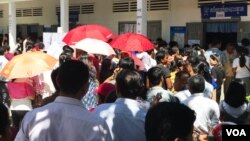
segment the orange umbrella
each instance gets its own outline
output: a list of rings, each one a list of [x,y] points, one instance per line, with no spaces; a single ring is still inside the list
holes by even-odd
[[[54,66],[57,62],[58,60],[55,58],[47,54],[40,51],[37,51],[33,52],[29,52],[15,56],[7,63],[0,73],[0,75],[8,79],[19,78],[23,78],[32,77],[42,73],[43,72],[50,70],[52,70]]]

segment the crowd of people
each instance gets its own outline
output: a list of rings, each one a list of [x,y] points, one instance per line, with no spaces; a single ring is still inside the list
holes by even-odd
[[[43,96],[46,83],[43,74],[30,78],[19,78],[9,80],[0,76],[0,86],[1,90],[0,101],[0,141],[38,141],[53,141],[66,140],[70,141],[81,140],[90,141],[94,140],[109,141],[166,141],[183,140],[187,141],[194,140],[208,140],[208,136],[216,125],[225,122],[231,122],[235,124],[250,124],[250,106],[248,98],[250,97],[250,43],[248,39],[242,39],[242,44],[227,43],[223,51],[220,40],[215,40],[209,44],[206,50],[201,46],[197,44],[179,47],[177,42],[172,41],[168,44],[160,38],[154,42],[155,49],[142,52],[127,52],[116,50],[116,55],[107,56],[91,54],[83,52],[78,56],[74,56],[75,50],[69,46],[65,45],[61,54],[58,58],[59,62],[51,72],[49,76],[54,88],[47,97]],[[17,46],[12,52],[4,41],[0,49],[0,70],[4,67],[13,56],[30,51],[44,50],[42,39],[35,44],[27,37],[26,41],[18,40]]]

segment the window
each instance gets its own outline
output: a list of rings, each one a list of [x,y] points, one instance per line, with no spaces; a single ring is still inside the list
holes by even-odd
[[[42,8],[34,8],[33,11],[33,16],[42,16]]]
[[[148,0],[148,11],[161,10],[168,10],[169,8],[169,4],[170,6],[169,0]]]
[[[0,18],[3,18],[3,10],[0,10]]]
[[[41,8],[27,8],[23,9],[16,9],[16,17],[22,17],[37,16],[43,16],[43,9]]]
[[[22,11],[23,17],[32,16],[32,9],[23,9]]]
[[[119,22],[119,34],[121,34],[131,32],[136,33],[136,22]]]
[[[94,4],[92,3],[88,4],[82,4],[81,7],[81,14],[87,14],[94,13]]]
[[[69,12],[78,12],[80,14],[87,14],[94,13],[94,3],[83,3],[85,4],[70,5],[69,8]],[[60,6],[57,6],[56,9],[56,14],[60,13]]]
[[[113,6],[112,8],[113,12],[132,12],[136,11],[137,7],[137,0],[113,0]],[[169,8],[170,3],[169,0],[147,0],[147,9],[148,11],[161,10],[168,10]]]
[[[113,1],[113,12],[129,12],[130,11],[129,8],[130,10],[129,5],[130,1],[122,2],[124,1]]]

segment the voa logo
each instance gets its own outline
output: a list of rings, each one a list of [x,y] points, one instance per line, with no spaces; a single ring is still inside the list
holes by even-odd
[[[246,133],[244,129],[226,129],[227,136],[246,136]]]

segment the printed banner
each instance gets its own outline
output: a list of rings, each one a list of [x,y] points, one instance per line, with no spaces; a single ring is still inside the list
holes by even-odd
[[[205,5],[201,6],[201,14],[202,18],[219,17],[230,17],[243,16],[247,16],[247,3],[233,3],[229,4],[221,4],[209,5]]]

